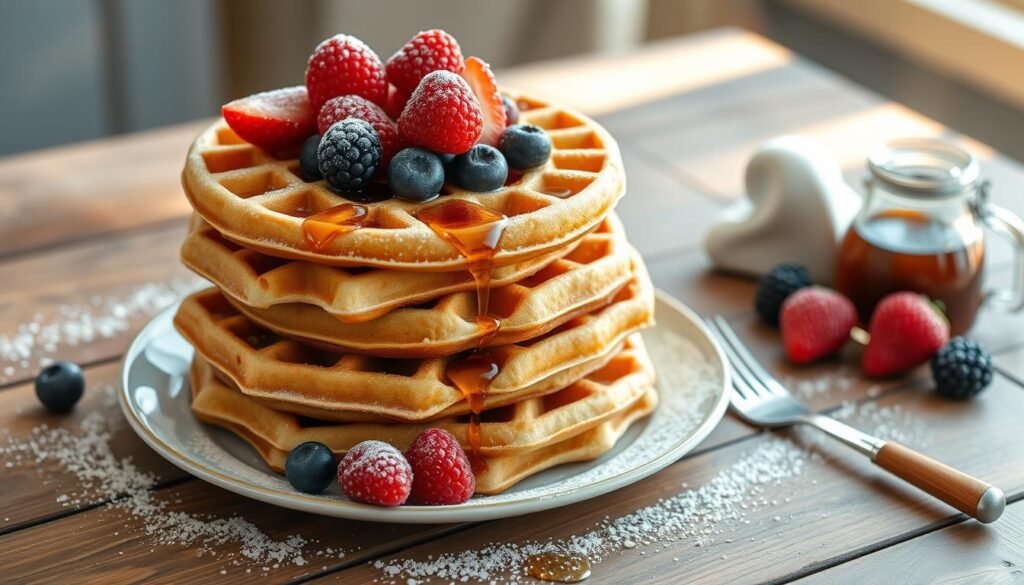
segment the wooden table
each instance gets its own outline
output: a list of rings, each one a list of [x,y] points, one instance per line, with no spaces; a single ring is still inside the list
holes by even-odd
[[[160,476],[151,495],[176,510],[219,518],[241,515],[275,540],[300,533],[308,542],[308,564],[246,564],[235,541],[198,547],[156,543],[137,519],[105,507],[103,500],[69,503],[59,496],[75,488],[77,477],[56,463],[0,465],[0,578],[7,581],[181,582],[185,580],[243,582],[252,580],[362,583],[385,577],[371,562],[417,559],[499,543],[566,538],[684,491],[699,489],[769,442],[783,439],[812,452],[799,476],[763,486],[759,504],[714,525],[718,535],[698,546],[686,538],[663,550],[654,545],[624,549],[599,559],[591,583],[696,582],[929,583],[944,577],[1019,581],[1024,561],[1024,504],[1011,504],[1001,522],[985,527],[880,472],[860,457],[831,443],[809,441],[810,435],[760,432],[729,416],[695,452],[647,480],[604,497],[533,516],[468,525],[428,526],[374,525],[299,514],[250,501],[190,477],[160,459],[122,424],[112,440],[115,453]],[[866,149],[887,136],[937,134],[964,143],[982,156],[999,202],[1024,214],[1024,169],[990,149],[817,67],[763,39],[737,30],[723,30],[657,45],[633,55],[546,63],[499,74],[502,83],[547,94],[593,114],[620,140],[629,178],[629,194],[618,208],[633,242],[644,253],[656,284],[703,314],[725,313],[762,359],[820,410],[838,409],[883,432],[906,434],[929,454],[1003,487],[1011,503],[1024,496],[1024,319],[984,313],[972,335],[992,349],[999,372],[992,387],[973,403],[953,403],[934,397],[925,372],[880,384],[857,378],[851,353],[835,362],[798,370],[784,364],[776,333],[758,324],[751,311],[754,283],[710,271],[700,243],[718,210],[742,193],[742,170],[755,145],[778,134],[797,133],[819,137],[840,157],[851,183],[858,184]],[[10,158],[0,163],[0,352],[22,324],[60,321],[62,306],[95,306],[162,283],[190,279],[177,257],[189,211],[177,180],[187,146],[202,124],[190,125]],[[83,363],[91,390],[71,417],[47,416],[36,403],[32,386],[40,354],[0,362],[0,424],[12,442],[24,442],[39,424],[75,429],[88,414],[99,411],[114,423],[122,416],[100,388],[116,383],[121,353],[151,310],[143,305],[124,317],[129,326],[71,345],[35,348],[49,356]],[[989,268],[996,279],[1010,271],[1008,251],[994,246]]]

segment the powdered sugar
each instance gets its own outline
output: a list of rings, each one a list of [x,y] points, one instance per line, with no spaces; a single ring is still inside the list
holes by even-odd
[[[158,478],[151,473],[140,469],[128,458],[118,458],[111,449],[111,440],[124,421],[116,410],[116,398],[112,387],[89,389],[104,394],[103,405],[83,418],[77,428],[50,428],[46,425],[35,427],[27,438],[15,439],[8,434],[6,445],[0,448],[6,467],[30,465],[47,474],[47,468],[39,463],[53,462],[74,476],[70,489],[55,498],[63,507],[76,507],[104,501],[110,511],[123,514],[133,521],[125,524],[127,531],[139,525],[154,545],[195,547],[201,554],[216,555],[227,564],[265,572],[283,565],[305,566],[311,557],[344,558],[345,552],[333,549],[309,550],[311,542],[297,534],[279,540],[269,537],[250,521],[238,516],[226,518],[208,517],[172,510],[177,501],[165,491],[156,491]],[[60,481],[63,486],[67,478],[46,477],[45,482]],[[225,551],[224,544],[236,544],[237,552]]]
[[[786,524],[795,517],[782,511],[791,503],[792,483],[805,473],[810,463],[821,459],[818,449],[805,450],[787,439],[769,438],[741,455],[735,462],[700,485],[692,488],[684,482],[679,493],[619,518],[602,520],[591,530],[560,539],[517,543],[496,543],[484,547],[419,559],[378,560],[372,564],[381,574],[379,581],[390,583],[478,580],[494,583],[515,583],[521,581],[528,557],[546,552],[582,556],[596,563],[611,555],[630,552],[644,556],[674,551],[673,561],[680,561],[680,553],[713,546],[728,547],[743,531],[758,534],[764,530],[764,524]],[[870,433],[920,446],[928,443],[924,425],[898,406],[848,402],[836,414]],[[815,434],[811,444],[817,446],[820,432],[807,430]],[[716,553],[716,558],[728,561],[729,555]],[[805,480],[812,490],[818,479]],[[753,523],[760,523],[762,528],[745,529]],[[833,442],[827,449],[844,449]],[[783,513],[771,514],[776,509]]]
[[[39,368],[52,363],[60,350],[120,335],[199,287],[204,281],[197,279],[179,279],[168,282],[156,282],[143,284],[120,296],[95,296],[83,302],[62,304],[48,314],[37,313],[30,321],[19,324],[12,332],[0,334],[0,384],[21,375],[32,374]]]

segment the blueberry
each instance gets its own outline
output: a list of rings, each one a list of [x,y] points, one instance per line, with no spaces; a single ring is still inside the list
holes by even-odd
[[[441,159],[429,150],[414,147],[404,149],[393,157],[388,168],[388,178],[391,189],[397,197],[408,201],[421,202],[430,200],[436,197],[444,183],[445,173]]]
[[[446,169],[451,164],[454,159],[456,155],[448,153],[434,153],[440,160]]]
[[[510,168],[517,169],[527,169],[536,167],[545,163],[550,156],[552,147],[550,138],[544,130],[536,126],[528,124],[515,124],[506,128],[499,141],[499,148],[504,155]]]
[[[85,387],[85,381],[82,371],[78,365],[70,362],[56,362],[44,368],[35,379],[35,388],[36,394],[41,403],[51,412],[62,413],[70,412],[83,395]]]
[[[508,167],[505,158],[498,149],[484,144],[477,144],[466,153],[456,156],[452,162],[449,171],[449,177],[453,183],[464,189],[478,192],[493,191],[503,186],[508,174]]]
[[[519,119],[519,110],[517,105],[514,100],[507,96],[501,96],[506,114],[506,126],[510,126],[518,123]]]
[[[321,493],[334,481],[337,471],[337,463],[331,449],[322,443],[312,441],[300,444],[291,451],[287,458],[285,466],[286,476],[291,485],[299,491],[312,494]]]
[[[304,179],[308,181],[317,181],[323,178],[318,165],[318,149],[321,137],[316,134],[306,139],[302,146],[299,159],[300,169]]]

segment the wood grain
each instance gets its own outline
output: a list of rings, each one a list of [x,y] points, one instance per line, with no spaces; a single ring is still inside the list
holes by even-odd
[[[134,135],[6,158],[0,162],[0,207],[5,230],[0,231],[0,256],[153,224],[187,214],[188,206],[180,191],[180,175],[188,145],[207,122],[197,122]]]
[[[990,526],[968,520],[860,557],[809,576],[796,582],[802,585],[833,585],[890,582],[896,574],[904,585],[928,585],[936,583],[1018,583],[1024,575],[1024,504],[1018,503],[1008,506],[1003,520]]]

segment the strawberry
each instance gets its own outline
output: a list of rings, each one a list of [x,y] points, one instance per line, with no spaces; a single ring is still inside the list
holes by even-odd
[[[805,364],[837,354],[848,338],[851,330],[857,323],[857,315],[853,303],[844,296],[830,289],[819,287],[810,287],[799,290],[788,297],[782,305],[780,320],[781,331],[786,352],[790,360],[796,364]]]
[[[339,34],[320,42],[308,60],[305,79],[313,112],[318,113],[323,104],[332,97],[343,95],[359,95],[379,105],[384,104],[387,96],[388,84],[383,65],[379,57],[364,43],[353,36]]]
[[[326,134],[328,128],[335,123],[351,117],[363,120],[369,123],[377,133],[382,147],[382,156],[377,175],[386,174],[389,163],[394,154],[401,149],[401,141],[396,123],[390,119],[381,107],[359,96],[349,95],[332,98],[326,102],[317,117],[318,129],[321,135]]]
[[[441,154],[460,154],[469,150],[478,140],[482,131],[483,119],[480,106],[466,82],[460,76],[448,71],[435,71],[424,77],[410,98],[398,121],[400,135],[409,145],[423,147]]]
[[[883,377],[907,371],[927,361],[949,340],[949,325],[945,318],[925,296],[910,292],[897,292],[884,297],[875,308],[869,327],[870,340],[862,355],[862,368],[865,374],[874,377]]]
[[[463,448],[451,433],[439,428],[430,428],[421,432],[415,439],[408,450],[406,456],[413,471],[413,481],[410,501],[418,504],[439,505],[446,505],[463,503],[471,497],[475,490],[475,479],[470,462]]]
[[[476,57],[469,57],[466,61],[462,75],[474,93],[482,109],[484,125],[479,142],[492,146],[496,146],[506,126],[506,114],[505,105],[490,67],[487,63]]]
[[[434,71],[445,70],[458,74],[462,73],[464,66],[461,50],[457,41],[448,33],[442,30],[435,29],[420,32],[388,59],[386,66],[386,72],[391,83],[405,95],[409,95],[416,89],[423,77]]]
[[[305,87],[295,86],[256,94],[230,102],[222,107],[222,114],[226,122],[239,137],[266,150],[276,150],[297,145],[316,132],[315,118],[313,114]]]
[[[389,444],[375,440],[368,440],[355,445],[342,459],[338,466],[338,480],[343,493],[354,501],[383,506],[397,506],[405,503],[409,495],[413,479],[412,469],[402,453]]]
[[[392,119],[397,121],[401,114],[409,98],[408,94],[403,93],[393,85],[389,85],[387,97],[383,109]]]

